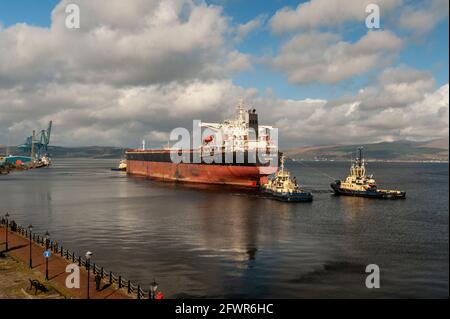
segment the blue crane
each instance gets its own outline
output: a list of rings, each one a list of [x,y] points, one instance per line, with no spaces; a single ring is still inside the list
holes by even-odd
[[[18,146],[18,148],[25,152],[28,152],[32,154],[31,157],[37,156],[39,159],[43,153],[44,154],[48,152],[48,145],[50,141],[51,132],[52,126],[52,121],[50,121],[46,130],[41,130],[36,136],[34,130],[32,136],[27,137],[25,143]]]

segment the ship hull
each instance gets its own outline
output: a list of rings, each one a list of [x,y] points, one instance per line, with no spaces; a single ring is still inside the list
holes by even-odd
[[[274,199],[279,201],[288,202],[312,202],[313,198],[312,194],[308,192],[290,193],[283,193],[275,192],[268,190],[264,190],[264,193],[270,196],[271,199]]]
[[[198,163],[173,163],[168,157],[167,152],[142,152],[127,152],[127,174],[133,175],[144,176],[164,181],[169,181],[189,183],[222,184],[256,188],[266,183],[268,179],[268,175],[273,174],[277,169],[277,167],[267,166],[262,166],[255,164],[246,163],[234,164],[222,164],[206,163],[202,162]]]
[[[378,190],[370,190],[364,191],[350,190],[339,187],[341,186],[337,183],[331,183],[331,187],[333,190],[335,195],[349,196],[360,197],[380,199],[406,199],[406,192],[398,192]]]

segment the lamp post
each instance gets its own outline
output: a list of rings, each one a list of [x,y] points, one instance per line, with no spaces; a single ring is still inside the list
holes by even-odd
[[[10,216],[8,212],[5,214],[6,222],[6,242],[5,247],[6,245],[5,249],[6,253],[8,250],[8,233],[9,219],[8,221],[9,216]]]
[[[150,299],[155,299],[156,295],[157,287],[158,289],[158,284],[155,280],[155,278],[152,283],[150,285]]]
[[[86,260],[87,278],[87,299],[90,299],[89,289],[90,273],[90,260],[92,256],[93,253],[89,251],[85,254]]]
[[[33,226],[31,224],[28,226],[29,234],[29,264],[30,270],[32,267],[32,232]]]
[[[46,231],[45,236],[45,241],[46,251],[48,251],[49,241],[49,237],[50,235],[48,231]],[[49,280],[48,271],[48,261],[49,257],[47,257],[47,254],[45,258],[46,262],[46,272],[45,279],[48,280]]]

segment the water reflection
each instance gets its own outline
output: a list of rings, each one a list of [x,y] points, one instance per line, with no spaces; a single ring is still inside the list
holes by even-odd
[[[313,203],[290,204],[268,199],[253,191],[207,185],[164,183],[141,178],[129,178],[125,174],[109,171],[116,161],[75,159],[77,160],[57,160],[51,169],[14,173],[0,179],[0,200],[5,211],[9,209],[20,224],[34,224],[37,233],[47,230],[64,245],[77,253],[83,253],[87,250],[95,251],[95,262],[146,286],[156,277],[167,297],[289,297],[415,297],[448,295],[448,166],[401,165],[390,171],[389,165],[380,163],[373,167],[374,174],[385,183],[423,196],[411,196],[405,201],[375,201],[362,198],[334,197],[324,191],[329,188],[329,180],[313,171],[294,166],[289,168],[305,186],[322,191],[315,194]],[[384,291],[368,293],[360,279],[365,265],[372,262],[379,263],[384,271]],[[339,176],[346,173],[349,163],[310,163],[330,175]]]

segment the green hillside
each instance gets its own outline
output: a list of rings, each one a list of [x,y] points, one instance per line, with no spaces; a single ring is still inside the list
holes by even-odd
[[[111,147],[105,146],[99,146],[77,147],[71,147],[49,146],[49,153],[52,158],[122,158],[124,154],[125,150],[124,148]],[[25,154],[18,149],[14,147],[9,147],[9,154],[22,155],[28,155],[30,154]],[[0,154],[6,154],[6,147],[0,147]]]
[[[282,151],[287,155],[295,159],[314,160],[348,160],[354,156],[358,147],[363,146],[366,159],[379,160],[416,161],[448,161],[448,140],[443,139],[424,142],[401,141],[359,145],[321,146],[291,148]],[[122,158],[125,150],[125,148],[102,146],[74,147],[49,146],[49,152],[52,158]],[[14,147],[10,147],[8,153],[18,155],[30,155],[22,152]],[[0,146],[0,155],[5,154],[6,148]]]
[[[420,161],[448,161],[448,148],[434,147],[425,146],[430,142],[395,141],[397,142],[384,142],[373,144],[352,145],[338,146],[308,147],[294,148],[286,150],[285,153],[292,158],[310,160],[348,160],[354,156],[358,147],[362,146],[364,149],[365,158],[376,160]]]

